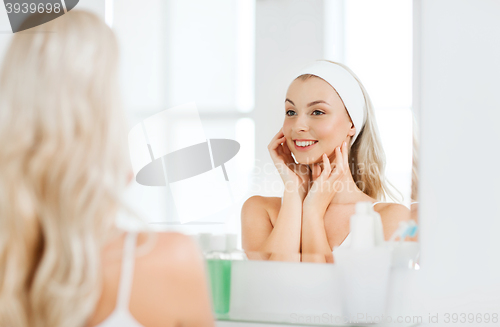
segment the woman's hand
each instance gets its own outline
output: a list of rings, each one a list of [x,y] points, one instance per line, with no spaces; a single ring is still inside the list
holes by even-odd
[[[339,187],[341,187],[340,182],[343,176],[349,173],[348,160],[348,154],[346,142],[343,142],[342,146],[335,149],[335,157],[334,161],[331,165],[326,154],[323,154],[323,170],[321,171],[320,164],[314,164],[312,170],[312,184],[303,203],[304,210],[319,210],[320,213],[323,214],[332,200]]]
[[[285,191],[296,192],[299,194],[302,201],[303,201],[308,191],[310,175],[309,167],[307,165],[297,164],[292,156],[282,129],[273,137],[273,138],[268,147],[271,157],[284,183]]]

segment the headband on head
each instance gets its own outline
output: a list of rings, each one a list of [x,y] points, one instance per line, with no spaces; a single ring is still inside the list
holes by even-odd
[[[310,74],[321,78],[330,84],[336,91],[343,102],[348,113],[351,118],[353,123],[356,128],[356,132],[351,141],[351,145],[355,142],[366,121],[365,99],[360,86],[356,79],[345,69],[341,66],[331,62],[319,60],[311,64],[300,71],[296,78],[305,74]]]

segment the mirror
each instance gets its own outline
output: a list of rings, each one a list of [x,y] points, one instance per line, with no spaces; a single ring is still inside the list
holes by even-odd
[[[385,210],[394,204],[378,203],[373,209],[381,214],[386,240],[397,230],[397,221],[412,219],[417,223],[418,151],[417,117],[412,108],[412,2],[408,0],[379,1],[341,0],[276,1],[246,0],[233,1],[173,0],[166,2],[150,2],[141,10],[134,1],[106,2],[107,18],[117,34],[121,45],[123,98],[132,127],[174,107],[190,104],[189,114],[168,122],[167,148],[178,148],[199,143],[199,139],[225,139],[237,141],[240,146],[238,153],[221,167],[212,168],[209,177],[201,175],[165,186],[145,186],[134,181],[126,196],[128,203],[155,229],[180,231],[188,234],[211,233],[235,233],[239,235],[238,244],[250,254],[248,259],[271,260],[266,249],[260,247],[269,235],[269,230],[260,234],[254,230],[246,235],[246,228],[255,228],[253,210],[245,226],[242,220],[242,208],[249,198],[266,199],[264,210],[269,213],[268,226],[274,229],[285,187],[267,148],[271,140],[285,124],[286,104],[289,86],[303,67],[318,59],[325,59],[345,64],[354,72],[363,85],[373,105],[373,120],[380,143],[377,155],[364,160],[382,169],[365,190],[376,188],[378,192],[358,193],[356,197],[337,197],[326,215],[330,218],[320,230],[327,235],[326,240],[331,247],[340,245],[349,233],[349,218],[354,212],[354,203],[361,200],[401,203],[399,210]],[[120,217],[120,224],[133,225],[127,217]],[[312,248],[311,257],[326,257]],[[292,251],[289,255],[297,262],[304,261]],[[332,152],[335,147],[328,142],[323,149]],[[303,135],[313,138],[316,132],[310,130]],[[301,249],[301,240],[292,245]],[[287,125],[289,136],[294,127]],[[405,240],[418,241],[417,236]],[[326,259],[313,262],[332,262]]]
[[[414,111],[412,95],[412,0],[223,0],[217,1],[195,0],[144,1],[138,6],[137,1],[88,0],[80,8],[97,11],[116,32],[121,46],[121,78],[123,102],[128,115],[132,140],[136,132],[143,137],[152,161],[184,150],[195,155],[182,156],[176,168],[188,170],[184,178],[172,178],[170,171],[160,165],[156,168],[166,173],[162,182],[138,176],[142,168],[155,166],[140,160],[131,145],[131,157],[136,176],[125,196],[126,201],[153,229],[175,231],[197,236],[203,233],[235,233],[241,256],[250,259],[231,262],[236,279],[231,282],[242,291],[233,297],[231,316],[217,318],[224,320],[283,322],[300,316],[289,316],[290,310],[302,311],[308,301],[318,310],[337,310],[341,305],[329,294],[339,294],[339,280],[331,277],[339,274],[332,249],[347,242],[356,202],[369,202],[380,215],[385,240],[398,241],[397,231],[400,221],[418,221],[418,113]],[[320,156],[325,152],[331,162],[335,162],[334,147],[355,137],[365,140],[362,146],[346,145],[348,173],[344,190],[335,192],[323,208],[304,213],[305,202],[314,185],[307,185],[305,197],[285,198],[285,184],[268,147],[282,127],[294,165],[321,173]],[[363,98],[371,98],[372,105],[365,125],[373,128],[353,132],[349,123],[356,121],[354,112],[345,111],[345,95],[338,85],[315,77],[292,84],[302,68],[320,58],[345,64],[357,77],[364,87]],[[406,238],[392,258],[396,266],[418,269],[418,235]],[[313,154],[292,141],[297,138],[314,139],[318,142]],[[134,228],[142,225],[123,213],[117,222],[123,227]],[[206,160],[211,168],[199,173],[189,171],[197,160]],[[232,155],[217,163],[220,150],[230,146]],[[318,300],[318,285],[326,291],[325,301]],[[366,164],[368,173],[355,173],[362,164]],[[325,101],[329,106],[307,104],[318,100]],[[392,289],[400,292],[405,285],[393,285]],[[325,264],[289,265],[296,262]],[[243,316],[235,316],[239,304]],[[258,291],[249,297],[248,288]],[[250,275],[254,284],[247,288]],[[209,155],[197,156],[206,149]],[[267,277],[267,283],[262,283],[260,277]]]

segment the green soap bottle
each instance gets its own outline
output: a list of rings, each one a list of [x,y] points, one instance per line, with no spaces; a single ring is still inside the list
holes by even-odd
[[[230,302],[231,272],[231,258],[230,254],[226,252],[226,239],[225,235],[212,235],[210,239],[210,251],[205,256],[210,282],[210,286],[213,304],[213,308],[216,314],[226,314],[229,312]]]

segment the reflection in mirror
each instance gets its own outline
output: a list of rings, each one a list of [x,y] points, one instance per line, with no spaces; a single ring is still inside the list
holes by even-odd
[[[354,204],[359,201],[372,202],[374,211],[381,215],[385,240],[389,239],[398,227],[398,220],[417,219],[418,208],[416,163],[418,148],[415,137],[412,149],[412,133],[417,131],[416,124],[412,126],[412,25],[411,0],[375,1],[261,1],[249,0],[218,2],[174,0],[149,5],[152,15],[136,15],[134,1],[109,2],[113,15],[112,27],[119,36],[122,56],[122,79],[124,99],[131,126],[163,110],[192,101],[196,102],[206,139],[223,138],[236,140],[241,146],[240,152],[226,166],[234,201],[230,207],[188,224],[180,224],[174,197],[170,188],[146,187],[133,182],[125,199],[154,229],[179,231],[189,234],[212,233],[239,233],[239,246],[247,251],[281,253],[293,250],[290,262],[325,262],[336,246],[346,246],[351,242],[349,219],[355,211]],[[313,198],[304,217],[302,210],[313,184],[302,183],[297,194],[285,194],[285,184],[268,148],[275,135],[275,142],[285,143],[291,154],[283,152],[294,171],[310,182],[321,175],[324,165],[321,155],[326,152],[329,164],[335,164],[335,148],[347,139],[347,160],[352,180],[342,183],[345,189],[331,199],[326,209]],[[372,106],[363,130],[357,126],[351,113],[343,108],[342,85],[330,85],[317,77],[294,79],[302,67],[322,57],[343,64],[355,74]],[[168,142],[175,142],[181,130],[186,134],[193,130],[193,122],[182,122],[170,131]],[[293,141],[297,138],[319,141],[308,150]],[[279,142],[277,134],[282,127],[286,142]],[[267,260],[282,259],[280,255],[270,255]],[[200,204],[187,193],[187,200]],[[318,99],[326,102],[307,106]],[[323,259],[316,259],[316,253],[323,253]],[[405,241],[418,241],[415,235]],[[301,212],[300,220],[293,216]],[[361,167],[366,173],[357,173]]]
[[[275,118],[274,128],[266,140],[256,143],[256,149],[267,147],[270,162],[263,165],[263,171],[275,170],[275,176],[266,176],[275,183],[281,183],[280,191],[263,187],[252,194],[242,206],[241,219],[242,247],[247,251],[282,253],[300,253],[300,262],[326,262],[337,246],[346,247],[351,244],[350,217],[355,213],[355,202],[364,201],[372,203],[374,212],[380,214],[384,240],[400,240],[399,236],[394,237],[402,222],[412,220],[417,222],[417,144],[412,148],[412,135],[416,141],[411,104],[411,23],[411,2],[401,2],[397,4],[400,16],[410,18],[391,22],[399,26],[401,43],[390,42],[387,33],[380,33],[384,28],[373,22],[373,32],[365,30],[375,13],[383,15],[383,5],[377,2],[353,1],[346,4],[343,20],[345,27],[343,35],[349,42],[334,44],[340,48],[324,56],[340,64],[359,85],[362,90],[362,100],[366,103],[360,125],[356,123],[356,113],[351,113],[348,99],[355,90],[340,81],[328,83],[329,72],[323,69],[300,77],[298,71],[309,62],[292,62],[287,69],[288,80],[282,79],[284,92],[280,99],[280,107],[272,110],[282,112],[279,121],[276,114],[266,116],[266,126],[271,126],[268,118]],[[315,179],[320,178],[325,164],[337,165],[343,153],[347,154],[348,173],[338,178],[340,190],[333,192],[316,191],[309,197]],[[382,52],[371,48],[368,55],[366,44],[381,45]],[[405,241],[417,242],[417,234],[403,237]],[[270,255],[268,259],[282,260],[283,256]],[[346,141],[347,149],[342,151],[342,141]],[[317,199],[319,194],[324,195],[323,202]],[[338,145],[340,149],[339,159],[336,153]],[[309,140],[315,144],[300,143]],[[256,126],[264,125],[257,120]],[[330,21],[325,17],[325,25]]]

